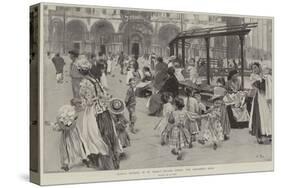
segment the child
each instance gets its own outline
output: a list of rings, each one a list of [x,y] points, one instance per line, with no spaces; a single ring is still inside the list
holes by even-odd
[[[136,97],[135,93],[136,89],[136,82],[134,78],[130,78],[129,81],[129,88],[128,88],[125,100],[125,104],[127,109],[129,113],[130,129],[131,133],[136,134],[136,131],[134,127],[135,126],[136,118],[135,110],[136,106]]]
[[[167,143],[166,135],[167,134],[163,132],[169,127],[168,123],[168,119],[170,115],[174,110],[174,106],[172,105],[173,101],[173,94],[169,92],[165,92],[161,97],[161,99],[163,102],[164,103],[163,108],[163,116],[164,116],[159,122],[154,129],[156,129],[159,133],[161,136],[161,145],[163,145]]]
[[[228,140],[230,137],[231,128],[229,119],[227,111],[227,106],[226,106],[224,101],[223,101],[221,105],[221,114],[222,112],[221,120],[221,124],[223,129],[224,139],[224,140]],[[220,93],[219,95],[223,96],[224,97],[223,100],[227,100],[225,96],[227,92],[225,88],[226,86],[225,79],[222,77],[217,79],[217,85],[214,89],[214,93]]]
[[[61,168],[65,171],[69,171],[71,167],[81,162],[81,161],[89,167],[89,163],[87,159],[87,157],[83,149],[83,143],[76,125],[77,115],[73,106],[68,105],[64,105],[59,109],[58,114],[56,118],[56,122],[54,123],[49,123],[47,124],[53,126],[53,130],[56,131],[61,132],[60,144],[59,145],[61,164]]]
[[[206,105],[202,103],[201,98],[201,93],[199,91],[195,91],[193,94],[194,98],[197,100],[199,107],[198,114],[200,115],[206,112]]]
[[[111,113],[112,118],[115,124],[117,135],[119,140],[122,147],[123,148],[130,146],[130,138],[126,130],[127,124],[129,124],[128,120],[124,117],[124,110],[125,106],[122,100],[118,99],[114,98],[116,99],[111,99],[110,103],[109,104],[109,110]]]
[[[186,98],[184,99],[185,109],[189,114],[195,118],[196,116],[197,118],[200,113],[201,115],[201,110],[199,105],[199,101],[196,98],[192,97],[192,91],[186,88],[185,90],[186,94]],[[202,120],[198,119],[197,122],[189,122],[189,130],[191,134],[193,142],[194,141],[196,140],[196,136],[199,132],[198,124],[202,124],[199,122]]]
[[[212,97],[211,101],[212,100],[214,105],[210,108],[208,113],[204,116],[205,118],[206,116],[207,120],[205,124],[202,124],[202,128],[200,134],[200,140],[198,140],[199,143],[204,144],[206,143],[204,142],[209,142],[213,144],[213,149],[216,150],[218,146],[219,143],[223,140],[224,140],[222,124],[222,117],[223,113],[222,112],[223,96],[221,95],[216,95],[216,94]]]
[[[191,118],[189,114],[184,110],[184,101],[182,98],[176,97],[174,101],[176,107],[175,111],[171,113],[169,119],[168,117],[168,122],[171,124],[169,129],[167,132],[167,140],[169,144],[173,149],[171,150],[172,154],[177,155],[177,160],[182,160],[182,149],[185,147],[189,146],[192,142],[190,133],[188,129],[187,120],[189,120],[192,122],[196,121],[195,120]]]

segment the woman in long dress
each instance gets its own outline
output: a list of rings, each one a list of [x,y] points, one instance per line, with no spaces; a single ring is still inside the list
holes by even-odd
[[[224,99],[224,100],[226,104],[230,122],[232,127],[237,127],[241,128],[243,127],[247,127],[249,119],[249,114],[247,110],[247,105],[245,102],[245,94],[242,90],[241,86],[241,82],[239,78],[238,77],[239,74],[237,70],[233,70],[229,72],[228,79],[226,86],[227,93]]]
[[[109,99],[108,95],[101,84],[98,80],[93,78],[89,75],[90,65],[88,65],[88,62],[82,62],[79,64],[78,62],[79,71],[84,75],[84,79],[80,82],[80,96],[84,110],[82,118],[82,122],[80,127],[82,134],[83,141],[87,143],[86,150],[88,149],[87,154],[94,154],[98,161],[98,167],[103,170],[110,170],[119,168],[119,153],[122,149],[118,140],[114,124],[109,112],[105,103]],[[97,142],[99,143],[99,150],[96,150]]]
[[[265,76],[263,75],[261,67],[259,63],[254,63],[252,67],[253,71],[253,72],[250,78],[251,78],[252,86],[255,92],[254,98],[253,98],[249,127],[252,135],[256,136],[258,143],[262,144],[266,142],[267,139],[271,141],[272,131],[272,120],[271,103],[270,105],[271,99],[271,95],[267,94],[272,92],[271,83],[272,85],[271,76],[269,75]]]
[[[172,93],[173,97],[177,96],[179,93],[179,83],[175,75],[175,70],[173,67],[169,67],[167,71],[168,76],[164,82],[160,89],[157,93],[152,95],[149,100],[148,105],[149,115],[158,116],[162,114],[163,107],[163,103],[161,99],[162,94],[166,92],[168,92]]]

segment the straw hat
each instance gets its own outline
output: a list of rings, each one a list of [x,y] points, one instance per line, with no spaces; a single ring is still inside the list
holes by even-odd
[[[123,113],[125,109],[125,105],[123,101],[122,100],[117,98],[114,98],[109,101],[109,106],[108,108],[111,113],[116,114],[121,114]]]

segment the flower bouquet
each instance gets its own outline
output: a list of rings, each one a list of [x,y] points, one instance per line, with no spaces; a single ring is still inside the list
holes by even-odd
[[[56,122],[53,122],[45,121],[45,125],[52,126],[53,128],[53,130],[57,131],[68,130],[75,126],[75,121],[77,118],[77,114],[74,107],[70,105],[63,105],[58,111],[58,113],[56,117]]]

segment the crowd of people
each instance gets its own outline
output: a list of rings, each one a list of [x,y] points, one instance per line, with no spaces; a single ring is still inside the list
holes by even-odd
[[[110,53],[106,56],[103,52],[97,55],[80,55],[74,51],[70,51],[69,55],[71,60],[70,73],[73,95],[68,110],[73,108],[73,117],[68,121],[60,121],[63,109],[59,111],[56,122],[52,124],[57,130],[62,131],[61,145],[60,149],[61,155],[62,169],[68,171],[78,159],[88,167],[92,167],[103,170],[120,169],[120,158],[125,157],[124,148],[131,146],[130,137],[127,131],[127,127],[132,134],[137,134],[138,129],[136,129],[137,115],[136,109],[138,96],[148,98],[146,106],[148,110],[148,115],[161,117],[159,122],[155,125],[155,129],[159,133],[161,145],[171,147],[171,153],[177,156],[177,160],[183,160],[183,148],[192,148],[195,141],[201,144],[212,144],[214,150],[223,145],[223,141],[231,139],[230,135],[232,127],[246,125],[249,129],[251,134],[257,137],[258,144],[271,143],[272,128],[271,119],[272,81],[270,68],[263,70],[259,63],[255,63],[251,66],[253,71],[250,77],[252,88],[243,91],[239,77],[239,71],[235,67],[230,71],[226,82],[224,77],[217,78],[216,84],[213,89],[213,94],[209,100],[202,100],[202,94],[200,88],[182,88],[179,81],[185,79],[178,69],[180,65],[175,56],[165,59],[158,57],[154,53],[141,57],[127,56],[122,52],[117,56]],[[110,87],[107,82],[107,78],[112,72],[119,65],[121,75],[126,75],[125,83],[128,87],[124,100],[115,98],[108,93]],[[56,69],[56,78],[58,83],[63,83],[63,68],[65,64],[64,59],[58,53],[51,59]],[[201,82],[198,82],[200,74],[195,62],[188,69],[191,81],[200,86]],[[129,115],[128,119],[123,115],[126,108]]]

